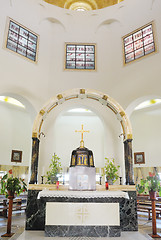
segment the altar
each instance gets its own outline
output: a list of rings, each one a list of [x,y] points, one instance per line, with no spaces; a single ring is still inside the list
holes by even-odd
[[[40,185],[36,185],[29,186],[28,197],[28,202],[26,212],[26,230],[44,230],[47,237],[121,237],[121,231],[134,231],[138,230],[136,206],[136,195],[135,186],[118,186],[113,190],[110,185],[108,192],[104,186],[96,186],[96,169],[95,169],[93,152],[84,146],[83,134],[90,131],[85,131],[82,124],[82,129],[75,131],[81,133],[80,147],[79,147],[72,151],[69,172],[69,186],[59,186],[58,189],[54,189],[54,186]]]
[[[135,186],[113,186],[107,191],[104,186],[97,187],[97,191],[68,191],[64,186],[60,186],[59,190],[55,190],[55,186],[39,185],[29,185],[28,202],[26,212],[26,230],[44,230],[46,236],[73,237],[85,236],[88,237],[117,237],[121,236],[121,231],[138,231],[136,205],[136,195]]]
[[[72,237],[73,236],[99,237],[116,236],[120,236],[121,233],[120,228],[120,214],[119,201],[115,202],[107,201],[109,202],[103,202],[103,199],[118,198],[129,198],[127,192],[117,191],[103,191],[99,192],[95,191],[64,191],[62,192],[58,191],[54,191],[44,190],[38,193],[38,199],[45,198],[50,198],[50,200],[53,198],[61,199],[62,198],[72,198],[76,200],[72,202],[46,202],[46,211],[45,228],[45,232],[46,236]],[[101,199],[101,201],[97,202],[98,199]],[[82,203],[82,199],[84,200]],[[55,216],[55,218],[52,217]]]

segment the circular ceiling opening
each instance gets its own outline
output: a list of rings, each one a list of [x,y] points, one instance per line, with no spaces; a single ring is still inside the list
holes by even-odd
[[[100,9],[114,5],[119,3],[123,1],[125,0],[122,0],[89,0],[56,0],[43,0],[46,2],[50,4],[52,4],[59,7],[72,10],[82,11],[86,11]]]
[[[93,10],[90,4],[83,2],[76,2],[72,4],[71,4],[69,8],[70,10],[83,11]]]
[[[72,10],[78,10],[80,9],[85,11],[94,10],[98,8],[97,4],[95,0],[78,0],[80,1],[76,0],[66,0],[64,6],[64,8]]]

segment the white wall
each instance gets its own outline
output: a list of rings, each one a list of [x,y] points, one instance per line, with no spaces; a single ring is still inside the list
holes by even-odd
[[[31,141],[32,133],[32,125],[31,118],[28,112],[24,109],[4,102],[0,102],[0,127],[1,131],[0,138],[0,164],[3,165],[13,165],[24,166],[28,166],[30,165],[31,157],[31,149],[32,139]],[[22,162],[20,163],[15,163],[11,162],[11,156],[12,150],[18,150],[22,151]]]
[[[48,146],[48,150],[50,151],[50,155],[54,153],[54,152],[59,156],[61,157],[62,161],[62,165],[69,167],[70,163],[71,154],[72,150],[73,150],[80,146],[81,134],[79,133],[75,133],[75,130],[81,130],[81,124],[84,124],[84,129],[86,130],[90,130],[90,133],[84,133],[84,137],[85,147],[93,151],[95,163],[96,168],[97,167],[101,167],[104,163],[104,129],[102,123],[98,117],[96,116],[60,116],[53,125],[51,129],[48,129],[48,138],[46,142]],[[47,146],[43,146],[46,148]]]
[[[123,65],[122,37],[132,31],[153,20],[155,21],[157,41],[157,46],[159,50],[161,46],[161,14],[160,16],[161,7],[160,0],[137,0],[133,1],[129,0],[125,0],[119,4],[96,11],[78,12],[60,8],[47,3],[42,0],[22,0],[6,1],[0,0],[1,7],[0,10],[0,26],[2,33],[0,37],[0,76],[2,80],[0,84],[0,91],[9,91],[13,93],[20,93],[29,100],[38,111],[44,103],[51,97],[65,90],[73,88],[90,88],[97,89],[113,97],[125,108],[134,100],[144,95],[156,94],[160,95],[160,78],[161,74],[160,61],[160,52],[149,56],[134,63],[124,66]],[[8,16],[40,35],[38,63],[34,64],[16,54],[10,52],[3,48],[4,46],[6,18]],[[97,55],[97,72],[87,71],[64,71],[65,42],[92,43],[96,43]]]
[[[130,117],[133,129],[133,152],[144,152],[145,154],[145,164],[134,164],[135,167],[149,167],[154,166],[156,167],[161,166],[161,105],[159,104],[153,107],[148,107],[144,109],[134,111]]]
[[[49,166],[51,159],[52,154],[55,152],[61,159],[62,166],[69,167],[71,158],[71,152],[75,149],[80,146],[81,134],[79,133],[75,133],[75,130],[81,130],[81,124],[84,124],[84,130],[90,130],[90,133],[85,133],[84,136],[85,145],[88,149],[92,150],[94,155],[95,167],[104,167],[105,157],[115,158],[116,163],[122,166],[122,172],[124,167],[123,146],[122,139],[118,138],[118,137],[121,132],[121,126],[115,115],[108,108],[103,106],[99,103],[92,101],[82,100],[78,100],[78,103],[65,103],[58,107],[57,109],[53,110],[45,120],[42,130],[46,136],[45,138],[41,137],[40,145],[39,164],[39,182],[40,180],[40,176],[49,169]],[[69,106],[74,108],[82,106],[93,111],[91,114],[69,114],[67,111],[69,110]]]
[[[113,97],[125,108],[136,99],[148,95],[160,95],[160,82],[161,70],[160,65],[161,53],[159,49],[161,49],[161,0],[134,0],[136,1],[126,0],[117,5],[106,8],[100,10],[84,12],[77,12],[56,7],[44,2],[43,0],[15,0],[8,1],[0,0],[0,27],[1,31],[0,40],[0,94],[7,92],[20,95],[28,100],[38,112],[49,98],[58,94],[68,89],[79,88],[89,88],[96,89]],[[29,29],[40,35],[38,62],[37,64],[32,63],[16,54],[9,51],[4,48],[6,33],[6,20],[7,16],[12,18]],[[134,30],[148,23],[154,19],[157,48],[157,53],[148,56],[125,66],[123,64],[122,37]],[[91,71],[64,71],[64,60],[65,42],[90,43],[96,43],[97,55],[96,53],[97,65],[97,69],[95,72]],[[117,137],[122,132],[117,120],[109,120],[108,113],[100,113],[100,107],[97,107],[98,117],[102,116],[105,125],[110,131],[110,137],[105,136],[104,149],[105,156],[108,156],[109,148],[111,155],[115,153],[115,158],[120,160],[118,162],[123,162],[122,142]],[[4,131],[0,142],[6,141],[6,136]],[[30,141],[29,132],[26,132],[26,141]],[[5,154],[5,159],[9,159],[9,154],[8,149]],[[41,140],[40,147],[47,139],[47,135],[46,138]],[[45,162],[48,157],[41,153]],[[136,135],[135,124],[133,134]],[[158,147],[156,151],[160,155]],[[15,146],[10,142],[10,146]],[[13,139],[11,134],[10,139]],[[48,148],[46,151],[49,154]],[[22,134],[24,130],[19,133]]]

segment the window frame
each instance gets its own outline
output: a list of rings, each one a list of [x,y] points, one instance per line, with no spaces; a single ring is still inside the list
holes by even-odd
[[[123,55],[123,59],[124,65],[126,65],[130,63],[134,62],[152,54],[153,54],[157,52],[157,47],[155,33],[155,26],[154,21],[152,21],[147,24],[129,33],[122,37]],[[145,44],[145,37],[152,35],[152,37],[153,41],[147,44]],[[146,28],[150,27],[151,24],[151,33],[143,35],[143,30],[147,29]],[[153,50],[148,53],[148,50],[147,53],[145,51],[146,47],[154,45],[153,46]],[[132,50],[127,53],[125,49],[125,48],[131,44]],[[132,55],[134,59],[133,59],[129,61],[126,60],[126,56],[129,55],[130,57],[130,53]],[[142,55],[140,54],[141,55],[137,57],[136,58],[135,53],[140,50],[140,51],[143,50]],[[141,36],[134,40],[133,37],[134,36],[138,33],[139,35],[140,31],[142,36]],[[131,40],[129,44],[127,44],[125,43],[125,39],[130,38],[131,36]],[[140,39],[140,44],[142,44],[143,45],[135,49],[135,47],[138,45],[135,43],[139,42]]]
[[[71,71],[96,71],[96,44],[94,43],[73,43],[69,42],[71,43],[65,43],[65,57],[64,66],[64,70]],[[69,51],[67,51],[67,47],[69,47],[70,46],[75,46],[75,51],[72,53],[75,53],[75,60],[72,61],[75,62],[75,65],[76,65],[76,62],[80,62],[78,61],[76,61],[76,47],[84,46],[82,47],[90,46],[94,47],[94,53],[90,53],[88,54],[93,54],[94,56],[94,60],[92,61],[88,61],[94,63],[94,69],[90,68],[67,68],[67,62],[70,62],[70,60],[67,60],[67,53],[69,53]],[[80,61],[83,63],[86,64],[89,62],[85,60],[87,59],[86,58],[87,52],[85,48],[85,51],[83,52],[85,59],[84,61]],[[81,54],[81,51],[80,52]]]
[[[33,63],[37,63],[38,59],[39,41],[39,35],[33,31],[9,17],[7,17],[7,19],[5,33],[4,49],[5,49],[10,52],[24,58]],[[18,32],[15,31],[10,28],[11,23],[12,23],[18,26],[19,32]],[[14,42],[10,37],[9,39],[9,34],[11,33],[15,34],[15,37],[17,34],[17,38]],[[13,50],[7,47],[7,46],[10,41],[13,45],[14,46],[15,44],[15,50]],[[22,33],[20,33],[20,30],[24,30],[24,32],[28,32],[29,35],[27,37],[23,36],[22,37]],[[35,53],[35,58],[34,60],[28,57],[29,55],[29,53]],[[36,37],[36,41],[34,42],[31,38],[32,34],[33,35]],[[33,43],[30,45],[35,45],[35,48],[31,49],[29,45],[27,44]],[[25,55],[21,53],[20,52],[20,48],[23,52],[23,50],[26,52]],[[25,41],[27,45],[25,46]]]

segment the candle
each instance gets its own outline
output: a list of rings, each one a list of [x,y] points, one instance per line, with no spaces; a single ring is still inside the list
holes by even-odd
[[[57,181],[56,184],[57,190],[59,187],[59,181]]]
[[[107,181],[105,184],[106,188],[107,191],[108,189],[108,185],[109,185]]]
[[[45,168],[43,166],[42,171],[42,176],[43,176],[45,172]]]
[[[122,177],[122,170],[120,166],[119,171],[119,176]]]

